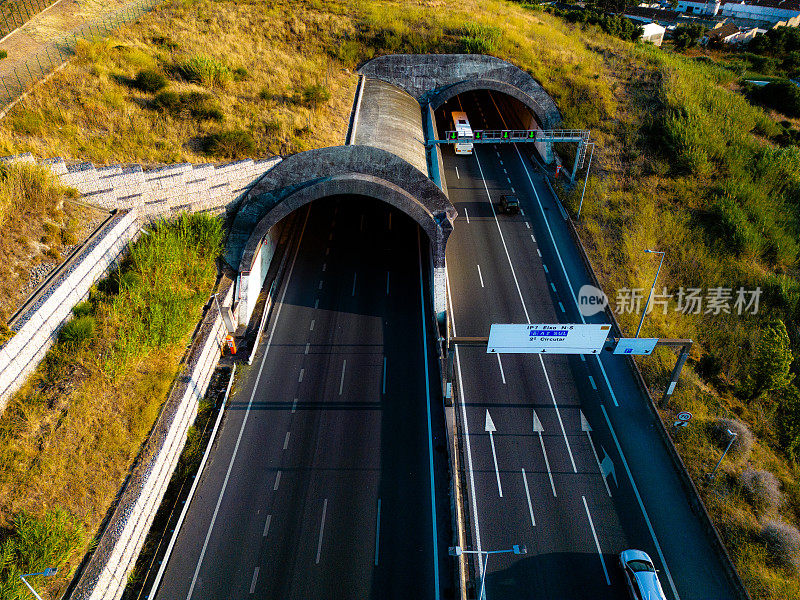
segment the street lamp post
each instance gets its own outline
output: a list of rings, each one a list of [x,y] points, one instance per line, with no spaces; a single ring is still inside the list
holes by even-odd
[[[707,474],[708,481],[713,481],[716,473],[722,461],[738,436],[738,433],[734,432],[727,428],[726,430],[730,437],[730,440],[727,446],[722,455],[711,472]]]
[[[527,549],[525,545],[513,545],[511,549],[497,550],[465,550],[458,546],[449,547],[449,555],[458,557],[464,554],[478,554],[481,567],[481,586],[478,600],[485,600],[485,591],[486,571],[489,555],[493,554],[510,553],[521,555],[527,554]],[[485,563],[482,559],[483,555],[486,555]]]
[[[39,575],[47,577],[51,576],[57,573],[57,567],[49,567],[42,572],[36,573],[24,574],[26,575],[20,574],[20,578],[30,591],[38,600],[42,600],[41,596],[40,596],[25,578]]]
[[[639,333],[642,327],[645,316],[650,303],[660,270],[662,266],[665,254],[665,252],[646,249],[645,252],[650,253],[660,254],[661,258],[657,272],[650,290],[646,304],[642,312],[642,315],[635,336],[637,338],[639,337]]]

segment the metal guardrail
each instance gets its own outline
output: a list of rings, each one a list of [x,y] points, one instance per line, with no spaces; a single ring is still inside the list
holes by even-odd
[[[122,25],[133,21],[148,12],[162,1],[160,0],[136,0],[98,20],[85,23],[45,46],[25,59],[6,67],[8,74],[0,76],[0,104],[4,109],[17,100],[37,83],[64,64],[74,55],[79,40],[90,40],[104,37]],[[5,25],[1,18],[0,24]]]
[[[589,130],[543,130],[535,129],[533,130],[473,130],[472,136],[459,135],[456,131],[445,131],[445,139],[428,140],[426,144],[479,143],[510,143],[533,142],[572,142],[586,144],[589,138]]]

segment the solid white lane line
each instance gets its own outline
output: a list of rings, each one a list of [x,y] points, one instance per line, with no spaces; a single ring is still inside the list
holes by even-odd
[[[325,272],[327,267],[327,263],[323,263],[322,267],[322,271]]]
[[[423,356],[425,371],[425,379],[429,459],[431,506],[434,574],[434,598],[438,600],[440,596],[438,541],[436,513],[436,503],[434,479],[431,403],[430,380],[428,361],[427,332],[425,310],[425,295],[424,291],[420,229],[417,227],[418,249],[418,255],[421,307]]]
[[[545,215],[544,209],[526,163],[516,143],[513,144],[516,152],[525,172],[531,188],[537,201],[539,209],[558,259],[568,287],[576,307],[579,307],[573,286],[568,275],[559,250],[554,238],[552,231]],[[604,368],[600,355],[594,355],[596,358],[608,390],[613,402],[615,406],[619,406],[614,392]],[[502,119],[505,123],[499,108],[490,92],[490,97]],[[584,316],[578,311],[582,323],[586,323]]]
[[[387,364],[387,358],[388,357],[384,356],[383,363],[383,374],[382,393],[385,394],[386,392],[386,386]]]
[[[307,343],[305,347],[304,353],[306,356],[309,352],[310,347],[310,343]]]
[[[319,282],[318,289],[321,290],[323,285],[323,280],[320,280]]]
[[[391,272],[387,271],[386,286],[386,295],[389,295],[390,274],[390,273]]]
[[[458,179],[460,179],[459,170],[458,172],[458,168],[456,165],[455,170],[455,172],[457,176]]]
[[[499,353],[496,355],[498,362],[500,370],[502,380],[503,384],[506,384],[506,380],[504,375],[504,371]]]
[[[302,367],[299,373],[299,377],[298,382],[302,382],[304,374],[304,370]]]
[[[537,354],[544,374],[548,389],[552,399],[558,420],[566,445],[571,463],[575,473],[577,473],[577,469],[562,419],[560,412],[551,384],[543,359],[541,354]]]
[[[467,224],[471,223],[470,222],[467,208],[465,206],[464,211]]]
[[[319,305],[319,300],[318,297],[315,301],[315,303],[314,308],[317,309]]]
[[[546,274],[550,273],[549,272],[549,271],[546,265],[544,264],[543,263],[543,268]]]
[[[620,457],[643,515],[652,539],[655,546],[674,596],[676,600],[680,600],[678,593],[672,578],[663,553],[640,495],[637,487],[632,476],[632,472],[624,455],[615,432],[612,426],[604,405],[602,403],[600,406]]]
[[[250,399],[240,429],[229,464],[207,532],[187,596],[187,600],[191,598],[207,548],[232,469],[249,415],[251,411],[252,405],[269,351],[291,278],[310,213],[310,208],[308,209],[304,223],[287,277],[287,281],[278,306],[270,335],[268,339]]]
[[[272,516],[270,513],[266,518],[265,526],[263,532],[262,537],[267,537],[269,530],[271,524]]]
[[[486,413],[486,431],[489,435],[490,443],[493,459],[499,495],[502,499],[503,496],[498,464],[495,445],[493,435],[495,428],[487,408]]]
[[[378,498],[377,505],[376,535],[375,540],[375,552],[374,565],[378,567],[379,561],[379,550],[380,528],[381,502],[381,498]]]
[[[259,567],[255,567],[249,593],[252,594],[254,593],[257,580],[259,572]]]
[[[285,440],[283,446],[283,450],[286,450],[288,447],[288,445],[290,437],[290,432],[287,432],[285,438]]]
[[[319,564],[323,539],[324,529],[326,517],[327,510],[328,498],[324,499],[320,528],[318,544],[316,556],[315,564]]]
[[[523,467],[521,471],[522,472],[523,482],[525,490],[532,526],[536,525],[534,516],[533,512],[529,488],[525,470]]]
[[[343,385],[345,376],[346,364],[346,360],[344,360],[343,363],[341,377],[340,381],[339,394],[341,396],[343,392]]]
[[[293,414],[295,413],[297,408],[298,400],[296,397],[293,401],[291,413]]]
[[[522,305],[523,311],[524,311],[527,323],[531,323],[521,290],[510,256],[494,207],[485,177],[483,173],[481,164],[476,152],[474,153],[485,189],[490,207],[497,227],[512,274]]]
[[[356,283],[357,279],[357,273],[354,273],[354,277],[353,281],[352,292],[351,296],[355,296]]]
[[[315,320],[313,319],[312,318],[310,325],[310,331],[313,331],[314,329]]]
[[[592,376],[590,374],[588,377],[591,385],[594,390],[597,390],[597,387],[595,382]]]
[[[477,268],[480,280],[481,286],[483,288],[485,287],[484,284],[480,267],[480,265],[477,265]]]
[[[583,502],[589,522],[594,540],[601,563],[607,584],[607,585],[611,585],[608,573],[603,555],[592,519],[586,500],[584,496],[582,496]]]
[[[281,472],[279,469],[276,474],[276,476],[274,484],[273,491],[277,491],[278,488],[280,483],[281,476]]]
[[[469,478],[470,492],[470,498],[472,504],[476,546],[479,553],[482,549],[480,529],[478,517],[477,500],[475,490],[474,473],[471,449],[469,429],[466,410],[466,395],[463,383],[458,344],[455,347],[455,361],[456,371],[458,378],[458,385],[463,426],[464,426],[464,437],[466,449]],[[454,336],[457,335],[456,330],[456,326],[449,279],[449,274],[447,274],[447,290],[448,300],[450,307],[450,318]],[[482,562],[481,565],[479,576],[482,574]]]

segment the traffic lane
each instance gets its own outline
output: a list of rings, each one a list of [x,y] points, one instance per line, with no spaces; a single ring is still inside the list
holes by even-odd
[[[589,363],[593,378],[604,397],[608,399],[608,415],[630,468],[646,511],[680,597],[701,600],[734,597],[734,593],[724,574],[725,570],[700,521],[691,509],[675,466],[656,430],[657,425],[650,410],[646,406],[624,357],[604,352],[600,357],[606,372],[604,376],[595,359]],[[569,285],[560,266],[563,261],[575,289],[590,279],[544,180],[536,177],[531,164],[528,169],[542,204],[556,210],[542,211],[535,208],[541,220],[534,223],[536,236],[542,243],[543,256],[559,266],[555,276],[562,280],[562,288],[571,297]],[[605,377],[610,379],[619,408],[615,406],[606,391]],[[560,261],[550,241],[550,231],[556,237],[560,254]],[[567,310],[578,319],[577,306],[572,299]],[[586,322],[604,322],[605,314],[586,318]],[[666,573],[660,577],[668,594],[672,595],[670,587],[664,580]],[[676,522],[687,523],[678,533],[675,527]],[[661,562],[658,552],[648,554],[657,562]],[[605,415],[599,414],[599,422],[606,421]],[[655,545],[648,530],[651,548]],[[550,227],[549,232],[544,221],[545,217]],[[686,547],[694,549],[687,553]]]

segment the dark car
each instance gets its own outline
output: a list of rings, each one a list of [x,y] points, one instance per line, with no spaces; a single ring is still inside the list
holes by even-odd
[[[507,214],[517,214],[520,208],[519,201],[517,197],[513,195],[502,195],[500,201],[500,210]]]

